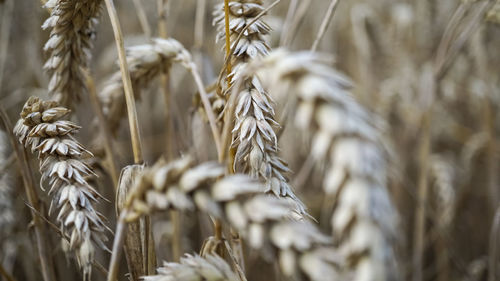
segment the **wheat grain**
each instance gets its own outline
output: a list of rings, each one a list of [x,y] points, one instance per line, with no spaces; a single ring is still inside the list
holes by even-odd
[[[128,209],[126,216],[128,221],[134,221],[143,215],[160,210],[174,209],[183,211],[198,210],[226,221],[246,239],[252,248],[261,249],[264,255],[279,261],[283,273],[289,277],[297,277],[303,274],[311,280],[329,280],[340,273],[336,270],[341,261],[335,251],[331,247],[331,239],[322,234],[312,223],[292,220],[295,205],[286,200],[261,194],[265,186],[245,175],[224,176],[226,170],[222,165],[210,162],[195,166],[191,158],[188,157],[168,163],[162,160],[158,161],[152,168],[146,169],[138,183],[131,193],[127,201]]]
[[[263,82],[263,86],[278,100],[289,99],[295,100],[295,125],[312,135],[311,153],[317,161],[327,160],[329,164],[327,169],[323,187],[326,193],[335,198],[335,207],[331,223],[340,253],[344,255],[349,267],[355,272],[355,280],[397,280],[397,271],[394,258],[393,246],[396,228],[397,218],[386,187],[387,183],[386,154],[384,144],[381,140],[377,118],[359,105],[349,92],[351,85],[347,78],[324,64],[325,58],[311,53],[303,53],[291,54],[285,51],[277,51],[248,67],[247,76],[251,77],[255,72]]]
[[[104,243],[107,239],[104,233],[106,228],[99,214],[93,205],[101,196],[88,182],[86,178],[94,176],[94,172],[81,160],[84,155],[92,155],[83,146],[74,139],[73,134],[77,132],[80,127],[73,123],[63,119],[70,111],[53,101],[43,101],[36,97],[31,97],[25,104],[21,113],[21,117],[14,128],[14,133],[25,147],[30,147],[32,152],[37,152],[40,160],[41,183],[47,181],[50,187],[48,193],[52,198],[49,213],[55,208],[59,209],[57,220],[63,233],[70,237],[70,249],[75,251],[78,262],[84,273],[85,278],[90,278],[92,262],[94,261],[95,245],[105,249]]]
[[[245,82],[245,87],[242,92],[238,94],[237,106],[235,112],[236,123],[232,131],[233,135],[232,146],[236,151],[233,168],[236,172],[249,174],[255,178],[260,178],[266,181],[266,192],[270,192],[276,196],[288,198],[295,202],[298,215],[306,214],[305,207],[289,185],[285,174],[289,172],[287,165],[278,155],[278,139],[274,129],[280,126],[274,117],[275,113],[272,100],[260,85],[259,80],[255,77],[249,77]],[[253,22],[256,17],[263,11],[262,1],[257,0],[249,1],[236,0],[229,2],[229,24],[231,48],[235,47],[232,62],[234,69],[232,75],[236,79],[242,66],[249,60],[267,55],[269,48],[263,37],[270,32],[270,27],[260,18]],[[214,22],[217,26],[218,33],[217,40],[224,41],[226,37],[223,5],[217,5],[214,14]],[[235,40],[243,33],[239,41]]]
[[[50,11],[50,17],[46,20],[42,26],[43,29],[51,28],[50,39],[45,43],[44,50],[51,55],[43,67],[51,77],[49,84],[49,93],[64,106],[71,107],[73,102],[79,99],[87,90],[83,69],[87,68],[91,56],[92,42],[95,35],[95,27],[97,23],[101,0],[50,0],[45,3],[44,7]]]
[[[230,266],[226,262],[225,260],[215,255],[208,255],[204,257],[201,257],[197,255],[191,255],[187,254],[184,258],[181,258],[180,263],[174,263],[164,262],[163,266],[157,269],[158,273],[157,275],[143,277],[145,281],[188,281],[195,280],[218,281],[240,281],[237,275],[232,271]]]

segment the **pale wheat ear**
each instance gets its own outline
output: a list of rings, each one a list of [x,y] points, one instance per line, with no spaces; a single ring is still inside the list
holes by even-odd
[[[51,55],[44,66],[45,69],[50,76],[49,88],[49,92],[54,99],[58,101],[64,106],[71,108],[81,97],[87,93],[87,89],[83,69],[88,68],[93,42],[95,35],[95,27],[98,21],[101,1],[97,0],[80,1],[50,0],[45,3],[44,7],[50,11],[50,16],[42,25],[43,29],[51,29],[50,38],[45,45],[43,49]]]
[[[397,223],[397,215],[387,189],[387,173],[386,144],[382,138],[382,129],[380,120],[361,106],[350,93],[351,83],[347,78],[324,64],[322,57],[309,52],[293,53],[280,50],[249,66],[246,77],[256,75],[262,79],[263,85],[276,100],[295,99],[295,125],[312,136],[311,153],[316,161],[326,161],[328,164],[323,186],[324,191],[336,200],[330,204],[335,206],[331,221],[332,228],[339,253],[347,260],[346,270],[354,272],[356,280],[399,280],[394,251]]]
[[[150,168],[146,168],[127,200],[126,220],[132,222],[145,215],[158,211],[173,209],[186,212],[196,210],[201,211],[228,224],[237,231],[248,243],[250,247],[261,251],[264,257],[279,261],[281,271],[289,278],[300,278],[305,275],[310,280],[328,280],[335,276],[342,276],[342,272],[338,270],[343,262],[339,254],[334,251],[331,238],[320,233],[314,224],[306,222],[299,222],[291,219],[295,208],[294,204],[286,200],[263,194],[264,186],[247,175],[241,174],[225,176],[225,167],[215,162],[210,162],[199,165],[195,165],[190,157],[167,163],[161,161]],[[192,265],[191,271],[197,266]]]
[[[231,167],[235,172],[248,174],[255,178],[263,179],[266,184],[265,192],[289,199],[295,203],[298,217],[306,214],[306,207],[294,193],[288,182],[286,174],[290,172],[286,163],[279,156],[278,138],[275,131],[280,125],[275,119],[274,103],[262,87],[257,77],[246,77],[244,81],[239,83],[245,84],[238,93],[232,93],[237,95],[236,108],[234,113],[227,110],[226,114],[234,114],[235,124],[232,130],[232,142],[231,147],[234,151],[234,159]],[[269,25],[261,18],[256,17],[266,9],[262,6],[263,1],[244,1],[237,0],[228,2],[229,18],[229,31],[231,45],[229,49],[234,49],[231,62],[233,66],[233,72],[228,74],[231,79],[235,81],[241,78],[240,73],[247,61],[267,55],[269,47],[263,38],[271,31]],[[218,33],[217,40],[227,42],[224,5],[216,5],[214,13],[214,22],[217,26]],[[235,40],[240,37],[239,41]]]
[[[82,156],[92,154],[76,141],[73,135],[79,130],[79,126],[63,118],[70,112],[66,108],[59,106],[57,102],[43,101],[36,97],[31,97],[24,106],[21,114],[21,118],[17,123],[14,129],[14,133],[25,147],[31,147],[32,152],[37,152],[40,163],[41,181],[48,181],[50,189],[48,193],[52,198],[50,210],[59,209],[57,220],[60,224],[61,231],[70,238],[70,250],[75,252],[78,262],[84,273],[84,279],[90,278],[96,247],[107,249],[104,243],[107,239],[105,233],[106,227],[94,205],[102,196],[88,183],[86,178],[95,176],[94,172],[82,161]]]

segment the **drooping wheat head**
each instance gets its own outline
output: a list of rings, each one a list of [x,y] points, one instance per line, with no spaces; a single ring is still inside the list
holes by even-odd
[[[289,185],[287,175],[289,169],[286,162],[279,157],[278,139],[275,131],[280,125],[275,119],[275,113],[272,100],[262,87],[257,77],[249,77],[245,80],[243,90],[238,94],[237,107],[234,114],[236,121],[232,134],[232,147],[236,150],[233,168],[235,172],[249,174],[253,177],[266,180],[266,192],[270,192],[279,197],[289,198],[296,203],[296,210],[299,215],[306,214],[305,207]],[[235,47],[231,62],[234,67],[233,73],[229,74],[235,79],[240,76],[238,74],[246,63],[251,60],[268,54],[269,48],[264,37],[269,33],[270,28],[264,20],[260,19],[249,25],[264,9],[262,1],[236,0],[229,2],[229,23],[231,47]],[[218,33],[217,40],[226,41],[224,5],[219,3],[216,7],[214,14],[214,22],[217,26]],[[235,40],[243,33],[239,42]]]
[[[73,103],[86,93],[87,89],[85,79],[83,72],[88,66],[91,55],[91,51],[95,34],[95,28],[98,21],[101,0],[50,0],[45,3],[44,7],[50,11],[50,17],[46,20],[42,26],[43,29],[51,28],[50,38],[44,46],[44,50],[50,54],[49,58],[43,67],[51,77],[49,84],[49,92],[55,100],[59,101],[63,106],[71,108]]]
[[[88,182],[87,178],[96,175],[82,160],[85,155],[92,155],[81,144],[76,141],[73,135],[80,129],[78,125],[63,119],[70,111],[66,108],[62,107],[55,101],[43,101],[36,97],[31,97],[25,104],[21,113],[21,118],[15,125],[14,132],[22,144],[33,152],[37,152],[40,160],[41,184],[48,181],[49,185],[48,193],[52,198],[49,213],[55,208],[59,209],[57,220],[63,233],[70,239],[70,249],[75,251],[78,263],[83,270],[85,278],[90,276],[96,246],[106,249],[104,243],[107,239],[105,233],[106,227],[101,218],[101,214],[96,211],[94,205],[101,196]]]
[[[330,238],[320,233],[314,225],[306,221],[296,221],[292,219],[295,209],[295,205],[286,200],[262,194],[264,186],[247,175],[240,174],[229,176],[224,176],[226,169],[220,164],[210,162],[195,166],[191,158],[187,157],[170,163],[160,160],[151,168],[145,170],[140,180],[131,193],[127,201],[128,209],[127,220],[134,221],[144,214],[148,214],[154,211],[172,209],[183,211],[196,210],[204,212],[215,218],[220,218],[228,223],[243,236],[252,248],[259,249],[266,256],[279,261],[283,273],[289,277],[306,277],[311,280],[329,280],[340,273],[336,270],[341,262],[336,252],[332,250]]]
[[[136,98],[140,98],[140,90],[145,88],[158,76],[162,73],[169,70],[171,66],[174,62],[184,62],[191,61],[191,57],[188,51],[179,42],[174,39],[166,39],[154,38],[152,44],[147,44],[129,47],[126,51],[127,62]],[[126,115],[125,98],[123,91],[123,84],[120,71],[117,71],[109,80],[103,90],[99,93],[99,97],[103,105],[103,111],[107,118],[110,130],[115,134],[119,126],[120,120]]]
[[[262,80],[265,88],[279,101],[286,99],[294,102],[294,114],[296,126],[308,132],[312,137],[311,152],[316,161],[328,161],[323,189],[332,198],[334,210],[331,222],[334,236],[340,252],[345,257],[349,269],[355,271],[355,280],[397,280],[397,270],[395,264],[393,246],[396,233],[397,215],[389,197],[387,186],[387,161],[385,145],[381,138],[380,125],[376,117],[358,104],[349,91],[351,85],[348,79],[325,64],[325,58],[311,53],[303,53],[291,54],[285,51],[276,51],[264,59],[249,66],[247,76],[252,77],[255,73]]]

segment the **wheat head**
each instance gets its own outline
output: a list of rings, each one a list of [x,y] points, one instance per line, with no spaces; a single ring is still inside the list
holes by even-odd
[[[247,175],[240,174],[229,176],[224,176],[226,169],[218,163],[210,162],[195,166],[192,158],[188,157],[168,163],[162,160],[158,161],[153,167],[146,169],[137,184],[131,192],[127,201],[129,211],[126,216],[128,221],[134,221],[144,214],[148,214],[154,211],[172,209],[183,211],[198,210],[225,221],[247,240],[251,248],[260,249],[263,254],[269,258],[279,260],[282,272],[287,276],[297,278],[304,276],[311,280],[329,280],[340,273],[336,270],[342,261],[332,248],[331,238],[320,233],[316,226],[309,222],[292,219],[296,206],[287,200],[263,194],[264,186]]]
[[[36,97],[30,97],[21,111],[21,117],[15,125],[14,132],[19,139],[20,143],[26,147],[30,147],[32,152],[37,152],[40,161],[41,183],[42,190],[42,182],[49,182],[49,194],[52,198],[49,213],[55,208],[59,209],[57,220],[63,233],[70,238],[70,249],[75,251],[78,262],[86,277],[90,276],[96,246],[106,249],[104,243],[107,239],[105,233],[106,226],[102,220],[102,215],[96,211],[94,205],[101,196],[88,182],[87,178],[96,175],[82,160],[83,155],[92,155],[81,144],[76,141],[73,135],[80,129],[78,125],[63,119],[70,111],[66,108],[62,107],[55,101],[43,101]]]
[[[381,137],[380,127],[381,123],[376,116],[364,109],[353,97],[349,91],[351,83],[347,78],[325,64],[325,57],[308,52],[294,53],[279,50],[260,60],[248,65],[246,77],[258,76],[269,93],[278,100],[294,100],[294,114],[296,126],[304,130],[312,136],[311,153],[317,161],[326,161],[328,164],[323,186],[325,192],[333,198],[334,210],[331,223],[335,239],[340,253],[346,259],[348,268],[355,273],[355,280],[397,280],[397,274],[394,253],[397,219],[396,211],[391,201],[387,188],[387,158],[386,145]]]
[[[49,84],[49,93],[64,106],[71,107],[73,102],[79,99],[87,90],[85,77],[83,72],[88,66],[91,55],[91,50],[93,46],[93,39],[95,36],[95,26],[97,25],[101,0],[50,0],[45,3],[44,7],[50,11],[50,16],[42,25],[43,29],[51,29],[49,40],[45,44],[44,49],[50,55],[44,66],[45,70],[51,76]]]
[[[294,193],[288,182],[286,174],[290,171],[286,162],[279,157],[278,139],[275,131],[280,125],[275,119],[275,113],[272,100],[262,87],[257,77],[248,77],[244,83],[245,86],[238,95],[237,106],[235,112],[236,123],[232,131],[232,146],[236,151],[233,168],[235,172],[249,174],[255,178],[265,179],[266,185],[266,191],[276,196],[289,198],[296,203],[296,211],[300,216],[306,213],[304,204]],[[270,32],[270,27],[262,18],[249,25],[264,9],[262,1],[235,0],[229,2],[229,24],[231,43],[231,48],[234,48],[232,63],[234,70],[230,76],[239,77],[238,73],[249,60],[267,55],[270,48],[263,38]],[[215,7],[214,20],[218,31],[217,40],[225,41],[225,22],[224,5],[220,4]],[[235,40],[243,33],[239,42]]]

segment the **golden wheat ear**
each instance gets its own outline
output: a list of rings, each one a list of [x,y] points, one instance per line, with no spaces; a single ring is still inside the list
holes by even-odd
[[[316,162],[328,162],[323,187],[325,192],[335,201],[331,203],[334,208],[331,223],[338,250],[347,261],[347,269],[354,272],[356,280],[399,280],[394,251],[397,223],[397,215],[387,189],[388,172],[386,144],[382,138],[383,122],[360,105],[350,93],[351,83],[347,78],[325,64],[326,58],[309,52],[295,53],[279,50],[260,60],[251,63],[246,70],[246,78],[256,75],[261,79],[263,87],[278,101],[292,100],[295,108],[293,115],[297,127],[307,132],[312,138],[311,152]]]
[[[75,251],[78,262],[86,277],[90,277],[96,246],[103,249],[107,249],[104,243],[107,239],[105,233],[106,227],[102,219],[102,215],[95,210],[95,203],[102,197],[88,182],[88,178],[96,175],[82,160],[85,155],[92,154],[73,138],[75,133],[81,128],[77,125],[63,118],[71,111],[52,101],[43,101],[36,97],[31,97],[25,104],[21,113],[21,117],[15,126],[14,132],[24,146],[37,153],[40,161],[41,183],[48,182],[49,186],[48,194],[52,197],[49,213],[56,208],[59,210],[57,217],[61,230],[70,240],[70,249]]]

